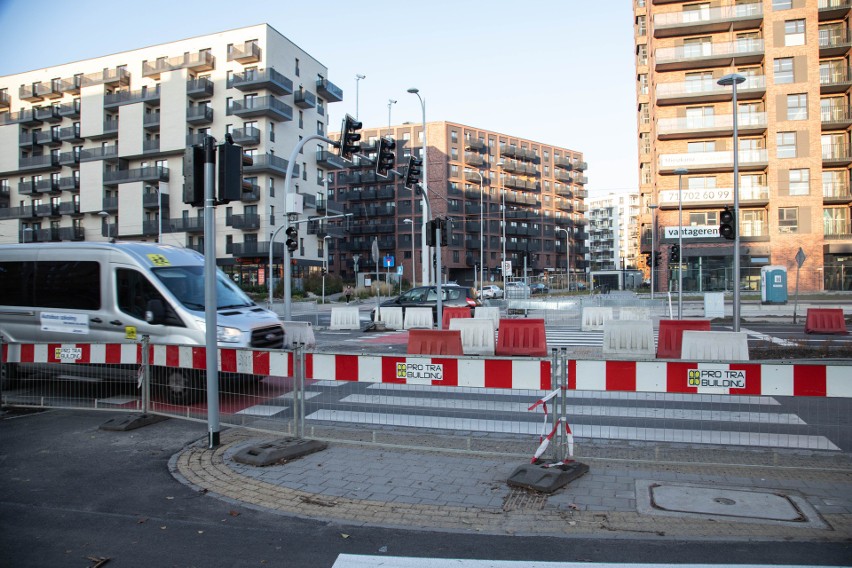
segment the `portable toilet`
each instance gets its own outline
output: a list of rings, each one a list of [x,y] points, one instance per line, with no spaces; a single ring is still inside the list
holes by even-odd
[[[787,288],[787,271],[785,266],[772,265],[761,267],[761,300],[763,304],[786,304],[788,299]]]

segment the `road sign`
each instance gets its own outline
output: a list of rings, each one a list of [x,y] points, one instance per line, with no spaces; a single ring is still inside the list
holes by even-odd
[[[374,239],[372,246],[372,259],[375,264],[378,265],[380,256],[378,243],[377,239]]]
[[[806,256],[801,247],[800,247],[795,257],[797,264],[798,268],[801,268],[806,259]]]
[[[512,261],[504,261],[502,264],[502,272],[504,276],[504,277],[512,274]]]
[[[403,274],[403,267],[404,266],[401,265],[397,266],[397,274],[400,276],[404,275]]]
[[[395,265],[395,259],[393,255],[385,255],[383,261],[383,266],[387,268],[394,267]]]

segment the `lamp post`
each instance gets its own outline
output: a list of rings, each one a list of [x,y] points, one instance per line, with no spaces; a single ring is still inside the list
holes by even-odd
[[[568,276],[568,290],[570,293],[570,234],[567,228],[556,227],[555,229],[557,232],[561,231],[565,232],[566,238],[566,272]]]
[[[650,204],[647,206],[651,209],[652,215],[652,225],[651,258],[651,272],[650,276],[651,290],[651,299],[654,300],[655,286],[655,273],[656,251],[656,216],[655,211],[658,206],[655,204]]]
[[[328,239],[333,238],[329,235],[325,235],[323,238],[323,250],[324,254],[323,265],[324,263],[322,278],[322,304],[325,305],[325,284],[326,276],[328,269]]]
[[[682,269],[683,265],[683,257],[684,253],[682,245],[683,220],[682,219],[682,181],[683,175],[687,174],[689,170],[682,168],[677,168],[674,173],[678,175],[678,198],[679,212],[678,235],[678,320],[682,319],[683,285],[683,273]]]
[[[359,116],[359,86],[360,80],[365,79],[367,75],[359,74],[355,74],[356,84],[356,120]]]
[[[421,228],[421,234],[423,246],[421,248],[421,260],[422,282],[425,286],[430,280],[430,253],[429,248],[424,244],[427,242],[426,233],[428,229],[429,214],[428,197],[428,182],[429,166],[427,156],[428,145],[426,127],[426,110],[425,101],[419,93],[419,89],[412,87],[407,90],[407,92],[416,95],[420,101],[422,114],[422,129],[423,143],[422,160],[423,164],[422,185],[422,193],[421,197],[423,204],[423,212]]]
[[[501,192],[501,221],[502,227],[501,231],[502,247],[502,255],[501,272],[505,287],[506,277],[505,271],[506,261],[506,216],[505,193],[505,189],[502,182],[502,169],[505,164],[501,159],[497,164],[498,168],[498,187]]]
[[[414,219],[408,218],[403,219],[403,223],[411,224],[411,260],[412,264],[411,269],[412,287],[416,287],[416,270],[415,247],[415,223]]]
[[[399,101],[391,99],[388,99],[388,125],[389,131],[391,128],[391,109],[392,105],[397,103]]]
[[[111,237],[111,229],[108,218],[109,217],[109,213],[105,211],[101,210],[98,214],[102,219],[102,221],[106,224],[107,234],[107,236],[106,234],[108,241]]]
[[[721,86],[732,86],[733,126],[733,186],[734,208],[733,212],[734,220],[734,256],[733,260],[734,282],[733,309],[733,332],[740,332],[740,262],[739,209],[739,199],[738,132],[737,85],[742,83],[747,79],[742,75],[733,73],[724,76],[716,82]]]
[[[485,224],[484,211],[484,194],[483,190],[484,182],[484,177],[480,171],[476,170],[476,172],[480,178],[480,259],[479,268],[480,286],[479,290],[482,291],[484,287],[484,228]]]

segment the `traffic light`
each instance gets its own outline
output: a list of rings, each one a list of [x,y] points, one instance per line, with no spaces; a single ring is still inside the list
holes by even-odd
[[[183,194],[183,203],[198,207],[204,205],[204,151],[202,147],[198,146],[191,146],[185,149],[183,164],[184,183]]]
[[[289,252],[294,252],[298,247],[298,230],[295,226],[291,226],[286,229],[285,233],[287,237],[285,244]]]
[[[653,253],[649,252],[645,252],[647,253],[644,253],[645,261],[646,265],[650,267],[652,263],[653,257]]]
[[[446,246],[449,244],[449,224],[446,219],[439,218],[427,222],[427,231],[426,246]],[[435,238],[435,233],[437,229],[440,229],[439,237],[440,242],[436,245]]]
[[[380,176],[387,177],[395,165],[395,155],[394,151],[396,144],[392,137],[383,137],[379,138],[376,161],[376,174]]]
[[[354,153],[360,151],[360,143],[361,135],[358,131],[362,128],[362,123],[353,118],[347,114],[343,120],[341,130],[341,134],[339,150],[340,157],[351,161]]]
[[[323,267],[321,270],[321,274],[322,276],[326,276],[327,272],[327,269]]]
[[[234,144],[230,135],[226,135],[226,141],[218,146],[218,189],[217,198],[219,202],[224,203],[240,200],[243,189],[243,166],[253,164],[252,158],[244,156],[241,146]]]
[[[727,205],[720,214],[719,232],[722,237],[729,240],[734,240],[736,235],[736,221],[733,213]]]
[[[680,262],[680,247],[677,243],[671,246],[670,255],[670,261],[676,263]]]
[[[422,167],[423,160],[412,156],[409,157],[404,186],[410,189],[417,185],[421,179]]]
[[[656,267],[660,266],[661,262],[661,252],[657,250],[654,254],[654,266]]]

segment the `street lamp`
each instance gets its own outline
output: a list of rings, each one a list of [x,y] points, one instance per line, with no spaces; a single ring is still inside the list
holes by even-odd
[[[403,219],[403,223],[411,224],[411,260],[412,264],[411,268],[412,282],[412,287],[416,287],[416,270],[415,247],[415,221],[410,218]]]
[[[356,84],[356,120],[359,116],[359,86],[360,80],[365,79],[367,75],[359,74],[355,74]]]
[[[556,227],[555,230],[565,232],[566,238],[566,272],[568,275],[568,290],[570,293],[570,234],[568,229],[564,228]]]
[[[673,172],[679,176],[678,187],[679,220],[678,229],[678,320],[682,319],[682,311],[683,293],[682,288],[683,284],[682,273],[684,251],[682,245],[682,234],[683,230],[682,213],[682,179],[683,175],[687,174],[689,170],[682,168],[678,168]]]
[[[501,193],[501,204],[502,214],[501,218],[502,228],[501,236],[502,240],[502,255],[501,272],[505,287],[506,277],[505,271],[506,263],[506,216],[505,191],[502,180],[502,169],[505,164],[505,162],[501,160],[497,163],[498,169],[498,186]]]
[[[423,204],[423,212],[421,228],[421,234],[423,246],[421,248],[421,261],[422,281],[425,286],[430,280],[429,273],[431,263],[429,249],[425,244],[427,240],[426,236],[429,218],[428,191],[428,183],[429,165],[427,157],[427,150],[428,148],[426,126],[426,112],[425,101],[419,93],[419,89],[414,87],[407,89],[408,93],[415,94],[420,99],[422,115],[422,133],[423,141],[422,160],[423,164],[422,185],[422,193],[421,197]]]
[[[740,332],[740,250],[739,221],[740,217],[739,210],[739,199],[738,132],[737,85],[742,83],[747,79],[742,75],[733,73],[724,76],[716,82],[721,86],[732,86],[733,128],[733,186],[734,208],[733,212],[734,220],[734,257],[733,261],[734,281],[733,314],[733,332]]]
[[[102,219],[102,220],[106,225],[107,231],[107,235],[108,241],[111,237],[111,229],[108,218],[109,217],[109,213],[105,211],[101,210],[98,214]]]
[[[391,118],[391,109],[392,105],[397,103],[399,101],[391,99],[388,99],[388,127],[390,131],[392,123]]]
[[[333,238],[329,235],[325,235],[323,238],[324,264],[323,272],[322,277],[322,304],[325,305],[325,286],[326,274],[328,270],[328,239]]]
[[[647,206],[651,209],[652,215],[652,225],[651,258],[651,272],[650,276],[651,292],[651,299],[654,300],[655,284],[655,272],[656,250],[656,216],[655,211],[658,206],[655,204],[650,204]]]
[[[484,212],[484,195],[483,190],[484,182],[484,178],[481,172],[475,169],[475,173],[480,176],[480,259],[479,268],[480,286],[479,290],[482,291],[484,287],[484,227],[485,223]]]

